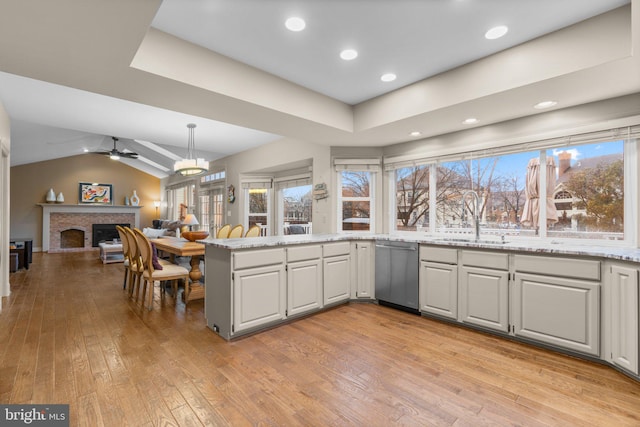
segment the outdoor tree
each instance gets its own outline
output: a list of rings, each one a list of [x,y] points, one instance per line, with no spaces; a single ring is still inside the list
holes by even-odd
[[[572,175],[565,185],[567,189],[578,201],[578,208],[585,210],[586,214],[582,219],[587,226],[595,226],[604,231],[623,231],[624,209],[623,172],[623,161],[619,160],[607,165],[601,163],[595,167],[578,171]]]
[[[509,221],[513,220],[518,221],[520,215],[521,215],[525,199],[525,193],[524,184],[520,182],[521,178],[520,176],[515,174],[508,177],[501,178],[496,181],[496,196],[498,203],[504,207],[504,211],[508,214]]]
[[[429,168],[425,165],[399,169],[397,172],[396,187],[396,199],[397,217],[400,221],[403,228],[414,227],[418,224],[423,223],[428,218],[429,204]]]

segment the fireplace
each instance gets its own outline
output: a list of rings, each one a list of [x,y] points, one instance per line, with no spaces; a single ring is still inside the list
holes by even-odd
[[[119,233],[117,231],[116,226],[119,225],[123,227],[130,227],[130,224],[126,223],[121,223],[117,224],[92,224],[92,247],[98,247],[100,242],[109,241],[115,239],[119,237]]]
[[[42,250],[52,253],[86,251],[95,250],[100,240],[107,240],[120,236],[116,234],[94,239],[92,235],[93,224],[109,225],[113,232],[118,233],[115,229],[115,224],[124,224],[140,228],[140,211],[143,206],[121,206],[111,205],[105,206],[61,204],[47,203],[38,205],[42,207]],[[84,247],[61,247],[61,232],[70,229],[84,230]]]

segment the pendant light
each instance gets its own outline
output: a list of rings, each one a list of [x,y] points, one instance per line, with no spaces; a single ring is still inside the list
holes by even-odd
[[[204,160],[203,158],[195,158],[195,151],[194,132],[195,124],[191,123],[187,125],[188,131],[188,149],[187,158],[176,161],[174,165],[174,171],[184,176],[190,176],[199,175],[208,171],[209,167],[209,162]]]

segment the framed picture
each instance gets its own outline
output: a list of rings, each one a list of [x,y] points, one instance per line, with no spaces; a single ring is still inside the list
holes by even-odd
[[[78,199],[80,204],[107,204],[109,205],[113,203],[112,194],[112,184],[81,183],[79,184],[79,194]]]

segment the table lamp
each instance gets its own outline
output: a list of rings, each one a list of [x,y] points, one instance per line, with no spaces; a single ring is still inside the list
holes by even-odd
[[[182,222],[183,225],[188,225],[189,227],[189,231],[191,231],[193,225],[199,225],[199,224],[198,220],[194,214],[187,214],[183,221]]]

